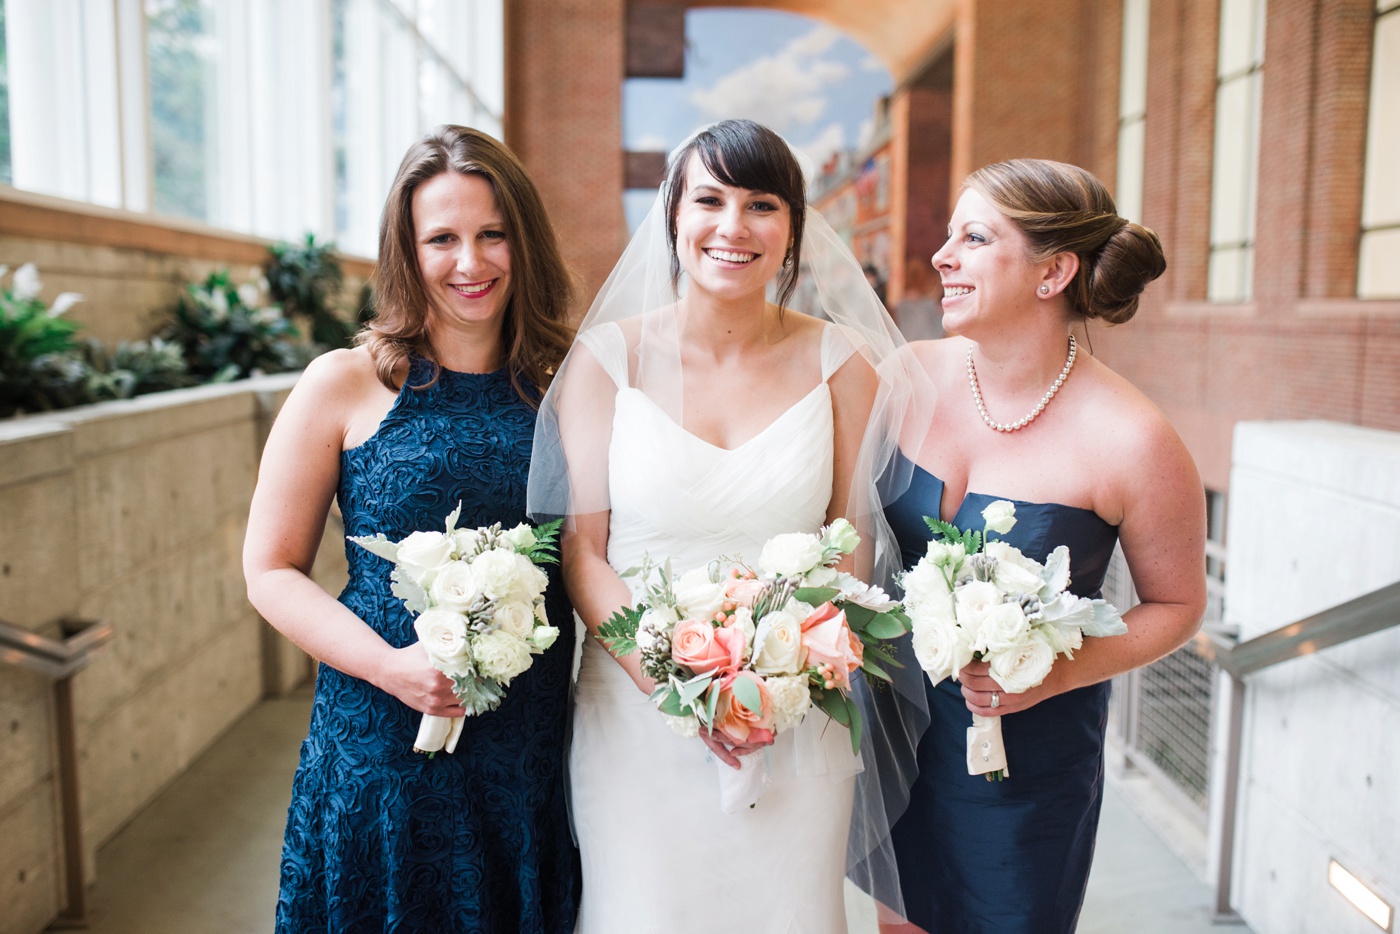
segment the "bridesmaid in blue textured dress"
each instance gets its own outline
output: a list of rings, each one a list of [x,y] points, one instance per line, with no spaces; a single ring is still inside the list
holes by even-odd
[[[463,716],[450,684],[416,644],[410,616],[389,590],[390,562],[349,546],[349,582],[337,602],[308,577],[333,496],[339,503],[347,535],[402,537],[416,530],[437,530],[460,501],[462,527],[522,522],[537,400],[568,346],[569,279],[538,193],[513,155],[490,136],[446,125],[411,146],[399,170],[381,222],[375,316],[355,349],[330,352],[312,363],[287,400],[268,439],[251,510],[244,559],[250,599],[268,621],[320,661],[309,736],[303,744],[287,824],[276,918],[278,932],[570,932],[574,926],[580,869],[567,818],[564,760],[573,626],[561,584],[550,582],[548,612],[561,638],[510,685],[500,709],[467,719],[456,752],[429,758],[411,751],[421,715]]]
[[[882,919],[882,930],[1046,934],[1074,931],[1090,867],[1103,789],[1103,751],[1110,677],[1162,657],[1184,643],[1198,627],[1205,603],[1203,491],[1191,457],[1163,414],[1126,381],[1077,345],[1071,328],[1095,318],[1117,325],[1134,315],[1141,290],[1166,268],[1156,235],[1120,217],[1103,184],[1081,168],[1040,160],[1019,160],[986,167],[970,176],[952,218],[947,242],[932,259],[942,279],[945,340],[911,344],[915,359],[932,382],[937,401],[932,423],[905,427],[900,448],[914,463],[910,485],[886,510],[909,566],[931,538],[922,516],[939,516],[961,527],[981,528],[981,510],[995,498],[1015,501],[1017,523],[1005,539],[1040,561],[1058,544],[1070,547],[1073,593],[1096,596],[1116,542],[1120,542],[1142,603],[1126,614],[1128,635],[1087,641],[1071,660],[1060,659],[1042,685],[1018,694],[1002,692],[982,662],[963,669],[960,681],[926,685],[932,720],[918,747],[918,776],[893,835],[908,920]],[[973,714],[1001,717],[1010,777],[999,783],[966,774],[965,733]]]

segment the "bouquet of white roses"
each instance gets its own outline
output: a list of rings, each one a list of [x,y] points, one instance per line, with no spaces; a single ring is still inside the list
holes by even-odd
[[[643,593],[635,606],[624,608],[599,628],[599,638],[616,657],[640,651],[641,671],[657,683],[651,698],[676,733],[692,738],[705,729],[733,744],[762,743],[803,721],[809,707],[817,706],[850,731],[853,749],[859,750],[862,727],[859,708],[849,695],[850,677],[858,669],[888,681],[882,665],[899,666],[887,642],[909,631],[908,618],[884,592],[833,567],[859,544],[859,536],[847,520],[839,519],[818,534],[793,533],[776,536],[765,544],[755,567],[738,558],[720,558],[676,577],[668,561],[658,567],[648,562],[623,573],[643,580]],[[722,807],[729,812],[756,801],[767,778],[753,757],[744,757],[741,777],[721,765]]]
[[[533,656],[552,646],[560,631],[547,620],[544,603],[547,575],[536,565],[556,563],[559,520],[533,529],[524,524],[503,532],[499,524],[475,529],[456,529],[460,505],[447,518],[444,532],[416,531],[395,544],[382,534],[349,539],[377,555],[394,562],[392,591],[416,617],[413,628],[435,667],[453,680],[454,692],[469,716],[496,709],[509,683],[532,664]],[[463,726],[463,719],[424,715],[414,747],[417,752],[454,751]]]
[[[999,499],[983,510],[984,532],[964,531],[936,518],[924,518],[935,535],[925,554],[903,577],[904,605],[912,624],[914,654],[934,685],[950,676],[956,680],[960,669],[972,661],[988,661],[991,676],[1007,693],[1021,693],[1042,683],[1060,654],[1070,658],[1086,636],[1112,636],[1128,632],[1119,611],[1103,600],[1078,597],[1066,590],[1070,580],[1068,547],[1058,546],[1042,564],[1024,556],[1019,549],[989,536],[1009,532],[1016,522],[1014,504]],[[967,737],[969,775],[986,774],[989,781],[1009,776],[999,718],[975,715]]]

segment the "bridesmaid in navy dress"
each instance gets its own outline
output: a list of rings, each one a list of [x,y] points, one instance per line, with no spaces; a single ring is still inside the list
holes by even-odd
[[[1127,635],[1086,641],[1071,660],[1060,659],[1044,683],[1021,694],[1003,692],[983,662],[964,667],[959,681],[926,686],[932,721],[917,750],[918,775],[893,834],[907,919],[881,918],[883,932],[1053,933],[1074,931],[1089,872],[1103,789],[1103,752],[1110,678],[1172,652],[1194,634],[1204,610],[1204,495],[1192,458],[1165,418],[1143,395],[1077,344],[1071,328],[1095,318],[1117,325],[1134,315],[1141,290],[1166,268],[1155,234],[1121,218],[1103,185],[1084,169],[1044,160],[1018,160],[985,167],[968,179],[951,221],[948,241],[932,259],[942,279],[945,340],[910,345],[938,400],[931,424],[905,425],[900,448],[914,464],[908,488],[885,509],[909,566],[919,558],[931,536],[921,517],[938,516],[963,528],[982,528],[981,510],[996,498],[1015,502],[1017,523],[1004,539],[1038,561],[1060,544],[1071,549],[1071,591],[1097,597],[1115,542],[1120,542],[1142,603],[1126,614]],[[966,774],[965,735],[973,714],[1001,717],[1010,777],[999,783]]]
[[[421,715],[463,716],[450,684],[416,644],[411,617],[389,589],[389,562],[349,545],[350,580],[337,602],[308,577],[332,498],[338,499],[347,535],[384,534],[395,540],[417,530],[437,530],[460,502],[462,527],[524,521],[526,483],[538,400],[569,344],[569,279],[540,199],[516,158],[498,142],[472,129],[444,125],[411,147],[398,172],[381,223],[375,316],[355,349],[330,352],[312,363],[285,404],[267,441],[243,554],[250,599],[267,620],[321,662],[309,735],[303,744],[287,824],[275,926],[278,932],[515,932],[548,934],[572,932],[579,892],[579,863],[568,825],[564,768],[573,626],[562,585],[552,579],[547,610],[561,637],[510,685],[500,709],[467,719],[455,753],[429,757],[411,751]]]

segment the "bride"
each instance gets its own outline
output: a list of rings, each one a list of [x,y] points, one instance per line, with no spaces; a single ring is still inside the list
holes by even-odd
[[[843,515],[858,525],[867,540],[852,570],[864,577],[897,552],[882,525],[872,478],[888,459],[894,443],[877,428],[911,393],[881,366],[902,342],[850,254],[818,214],[806,212],[803,172],[793,151],[772,131],[750,121],[724,121],[701,130],[673,154],[658,200],[593,305],[539,413],[529,496],[533,516],[569,516],[563,543],[564,576],[575,610],[590,634],[635,596],[620,573],[650,557],[684,571],[726,554],[755,560],[765,540],[783,532],[812,531]],[[580,934],[705,931],[728,923],[748,932],[844,932],[843,881],[849,865],[866,886],[876,883],[889,824],[875,778],[881,763],[907,761],[882,749],[880,723],[871,723],[858,756],[846,730],[816,711],[769,747],[728,744],[717,736],[679,737],[647,699],[654,686],[633,655],[616,660],[592,637],[582,648],[571,749],[572,812],[584,867]],[[755,806],[727,814],[721,807],[719,768],[738,768],[744,759],[763,772],[766,787]],[[783,308],[799,281],[811,276],[826,320]],[[908,700],[917,705],[923,693],[916,676]],[[887,905],[899,896],[876,890]]]

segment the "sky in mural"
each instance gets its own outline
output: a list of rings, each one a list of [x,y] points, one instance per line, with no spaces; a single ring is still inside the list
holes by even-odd
[[[669,151],[700,125],[724,118],[746,117],[771,126],[820,166],[833,152],[858,148],[872,126],[875,101],[892,90],[891,76],[873,55],[835,28],[798,15],[766,10],[700,9],[686,12],[686,76],[682,79],[630,79],[624,83],[623,114],[625,148],[634,151]],[[652,201],[654,192],[629,192],[625,195],[629,225],[635,227]]]

